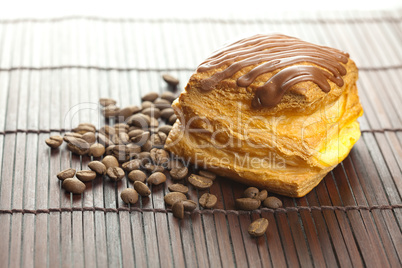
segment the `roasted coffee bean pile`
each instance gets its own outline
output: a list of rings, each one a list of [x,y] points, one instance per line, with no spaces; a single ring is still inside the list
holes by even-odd
[[[119,181],[126,177],[132,182],[134,187],[122,190],[120,196],[124,203],[134,205],[139,199],[139,195],[144,199],[151,195],[150,187],[166,183],[167,179],[165,173],[169,172],[172,183],[168,187],[170,192],[165,195],[164,200],[167,206],[170,207],[175,217],[183,219],[185,211],[192,211],[197,208],[197,202],[187,198],[189,187],[200,190],[207,190],[213,185],[216,175],[209,171],[201,170],[196,174],[189,173],[189,167],[163,149],[168,135],[177,119],[176,115],[171,105],[176,97],[172,92],[167,91],[160,95],[155,92],[148,93],[142,97],[142,107],[132,106],[121,108],[117,106],[117,102],[110,98],[100,98],[99,103],[102,107],[101,111],[106,119],[113,119],[114,125],[105,125],[98,129],[91,123],[82,123],[63,136],[50,136],[45,142],[51,149],[57,149],[62,145],[63,141],[67,143],[67,147],[73,154],[90,156],[94,159],[88,164],[89,170],[81,170],[77,171],[71,168],[64,170],[57,174],[58,179],[62,180],[62,186],[65,190],[74,194],[81,194],[85,191],[87,182],[107,176],[111,181]],[[256,210],[262,205],[271,208],[277,208],[283,205],[277,197],[269,197],[266,190],[261,191],[254,187],[250,187],[245,190],[243,197],[235,200],[237,208],[243,210]],[[255,236],[263,235],[269,223],[266,219],[259,219],[251,224],[249,228],[250,235]],[[214,207],[219,199],[211,193],[203,193],[198,201],[199,206],[205,209],[210,209]],[[180,82],[169,74],[162,77],[171,87],[175,87]]]

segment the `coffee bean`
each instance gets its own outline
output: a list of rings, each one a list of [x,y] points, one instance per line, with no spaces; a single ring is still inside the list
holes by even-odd
[[[64,141],[67,142],[67,146],[68,144],[69,143],[73,140],[78,138],[71,135],[65,135],[63,138]]]
[[[128,134],[128,132],[129,126],[125,124],[123,125],[119,123],[120,124],[115,124],[114,128],[115,132],[115,135],[117,135],[121,133],[125,133]]]
[[[204,170],[200,170],[199,173],[199,175],[210,179],[214,181],[216,178],[216,174],[213,173],[209,171]]]
[[[169,74],[163,74],[162,77],[165,82],[170,86],[174,87],[178,85],[179,84],[179,80],[171,75]]]
[[[131,132],[129,131],[140,129],[139,127],[133,126],[129,126],[128,132]]]
[[[166,176],[161,172],[156,172],[152,174],[151,174],[147,180],[147,182],[148,184],[157,185],[164,183],[166,180]]]
[[[144,165],[148,163],[150,163],[151,159],[150,161],[151,157],[150,159],[150,152],[142,152],[137,155],[137,159],[139,159],[140,160],[142,165]]]
[[[134,138],[144,133],[145,131],[141,129],[135,129],[128,132],[128,134],[130,139]]]
[[[282,207],[282,201],[276,197],[272,196],[270,196],[265,199],[263,203],[264,206],[269,208],[276,209]]]
[[[96,126],[94,124],[90,123],[81,123],[77,126],[80,127],[84,127],[82,126],[88,127],[92,129],[92,132],[96,132]]]
[[[145,173],[143,171],[139,170],[133,170],[128,174],[128,178],[133,182],[138,181],[145,182],[145,181],[147,177]]]
[[[170,102],[171,103],[176,99],[175,95],[171,92],[170,91],[166,91],[162,93],[161,98],[162,99],[164,99]]]
[[[96,140],[96,136],[95,133],[91,132],[86,132],[88,133],[83,134],[81,138],[86,141],[90,144],[94,144]]]
[[[111,179],[114,181],[118,181],[124,178],[125,174],[124,170],[122,168],[118,167],[109,167],[106,172],[106,173],[109,177]]]
[[[104,175],[106,172],[106,167],[102,162],[98,161],[90,161],[92,162],[88,163],[88,167],[95,172],[100,175]]]
[[[96,127],[94,124],[90,123],[81,123],[77,126],[80,127],[87,127],[92,129],[91,132],[95,133],[97,128]]]
[[[142,129],[147,129],[150,124],[150,122],[151,118],[148,116],[141,113],[137,113],[129,117],[126,121],[130,126],[134,126],[138,127]]]
[[[165,133],[167,135],[169,135],[170,130],[171,132],[172,126],[170,125],[165,125],[158,128],[160,129],[158,131]]]
[[[86,187],[86,185],[81,181],[75,178],[65,178],[67,179],[63,180],[62,186],[65,190],[74,194],[81,194],[85,191]]]
[[[171,108],[171,103],[168,101],[164,99],[158,99],[154,101],[154,107],[159,109],[162,110],[169,108]]]
[[[134,170],[139,170],[141,166],[141,160],[137,159],[132,159],[134,160],[131,160],[122,164],[122,167],[125,171],[130,172]]]
[[[88,153],[89,151],[89,147],[90,147],[89,143],[84,140],[80,138],[75,138],[73,137],[69,139],[68,148],[70,151],[76,154],[80,155],[84,155]]]
[[[141,130],[142,132],[143,133],[136,132],[140,134],[136,134],[138,135],[132,137],[130,141],[140,146],[144,145],[148,140],[150,136],[150,132]]]
[[[109,98],[100,98],[99,101],[100,105],[104,106],[115,105],[117,103],[116,100]]]
[[[162,165],[167,164],[168,160],[169,162],[169,157],[170,157],[168,152],[167,151],[163,149],[153,148],[152,150],[151,148],[150,155],[152,162],[158,165]]]
[[[170,192],[165,195],[164,200],[166,204],[172,206],[175,202],[184,200],[188,200],[187,199],[186,195],[180,192]]]
[[[82,150],[69,143],[68,142],[67,147],[72,153],[79,155],[84,155],[89,152],[89,149],[85,150],[84,149]]]
[[[237,208],[241,210],[254,210],[259,208],[261,204],[261,201],[257,199],[251,198],[238,198],[240,199],[236,199],[235,203],[236,203]]]
[[[141,146],[141,150],[145,152],[149,152],[152,148],[152,144],[150,140],[149,139]]]
[[[98,136],[98,142],[106,147],[108,147],[112,145],[114,145],[114,144],[110,139],[109,137],[101,133],[99,133]]]
[[[197,205],[197,203],[191,200],[183,200],[185,201],[181,201],[183,202],[184,210],[187,211],[192,211],[196,209]]]
[[[174,114],[169,118],[168,122],[171,126],[172,125],[176,122],[177,118],[176,114]]]
[[[112,136],[112,141],[114,141],[115,136],[119,137],[119,134],[124,133],[124,134],[128,134],[126,129],[124,128],[120,128],[116,127],[115,129],[115,133],[113,137]],[[115,144],[122,143],[120,141],[116,142],[114,142]]]
[[[129,143],[130,143],[130,139],[127,133],[123,132],[121,132],[116,135],[113,136],[112,141],[115,145],[125,145]]]
[[[248,228],[248,232],[251,236],[255,237],[259,237],[265,234],[269,224],[268,220],[264,218],[259,218],[251,223]]]
[[[130,204],[134,204],[137,203],[138,199],[138,194],[136,190],[131,188],[126,188],[128,189],[124,189],[121,193],[120,196],[124,203]]]
[[[144,114],[157,119],[160,118],[161,114],[160,110],[158,108],[154,107],[151,107],[147,108],[143,110],[142,109],[142,114]]]
[[[268,194],[267,190],[263,190],[259,192],[259,193],[255,198],[259,199],[262,203],[266,198],[267,198]]]
[[[157,140],[155,141],[151,140],[153,139],[151,138],[152,139],[150,140],[154,142],[154,144],[159,144],[164,145],[166,141],[167,137],[168,136],[164,133],[159,131],[157,133],[153,134]]]
[[[188,172],[188,168],[183,166],[181,167],[173,167],[169,172],[173,180],[179,180],[183,179],[187,176]]]
[[[117,167],[119,166],[119,162],[118,161],[114,156],[108,155],[107,157],[106,155],[102,161],[102,162],[106,167],[107,169],[111,167]]]
[[[117,133],[124,132],[128,133],[130,126],[131,125],[128,125],[125,121],[121,120],[120,119],[120,123],[116,118],[116,122],[119,122],[113,125],[115,126],[113,126],[116,132]],[[131,116],[130,114],[129,118]]]
[[[169,191],[174,192],[179,192],[185,194],[189,193],[188,192],[188,187],[182,184],[172,184],[168,186]]]
[[[69,133],[65,133],[63,139],[65,142],[69,142],[72,137],[77,138],[81,138],[82,136],[82,134],[71,132],[67,132]]]
[[[165,103],[161,103],[155,104],[155,108],[157,108],[162,111],[168,109],[172,108],[171,107],[171,105],[167,100]],[[164,101],[166,100],[161,100]]]
[[[97,157],[101,157],[105,152],[105,148],[102,144],[98,143],[94,143],[96,144],[92,144],[89,149],[89,156]]]
[[[102,109],[102,114],[103,114],[105,118],[109,118],[114,117],[119,113],[120,109],[120,108],[114,105],[110,105],[105,107]]]
[[[77,126],[77,127],[73,129],[73,132],[81,134],[85,134],[86,133],[91,132],[95,133],[96,129],[94,125],[87,123],[82,123]]]
[[[126,150],[128,150],[130,154],[130,155],[135,156],[137,156],[141,151],[141,147],[138,145],[131,143],[130,143],[126,145]]]
[[[144,110],[151,107],[155,107],[154,103],[150,101],[144,101],[143,103],[142,101],[141,109]]]
[[[138,193],[139,194],[142,196],[148,196],[152,193],[151,192],[147,185],[140,181],[135,181],[134,184],[134,188]]]
[[[255,187],[250,187],[248,188],[247,188],[244,192],[243,196],[247,198],[255,198],[259,193],[259,189]]]
[[[112,155],[113,154],[113,150],[116,145],[111,145],[107,147],[105,153],[107,155]]]
[[[48,146],[54,149],[58,148],[63,142],[63,138],[62,137],[58,135],[53,135],[55,136],[51,136],[47,139],[45,141]]]
[[[115,128],[108,125],[103,126],[99,131],[99,134],[102,134],[106,136],[107,137],[113,136],[115,133]]]
[[[116,145],[113,149],[113,155],[119,160],[117,161],[123,162],[127,161],[134,157],[141,151],[141,147],[137,145],[131,144],[127,145]]]
[[[63,138],[64,141],[68,143],[69,143],[74,140],[77,139],[81,139],[82,135],[82,134],[77,133],[73,133],[69,132],[71,133],[66,133]]]
[[[212,180],[198,175],[193,174],[188,177],[188,179],[189,183],[193,185],[196,188],[202,190],[210,188],[212,186],[213,182]]]
[[[119,125],[121,124],[117,124],[117,126],[116,125],[114,126],[115,134],[116,135],[118,135],[120,133],[128,133],[128,127],[129,129],[128,125],[127,128],[126,128],[122,126],[118,126]]]
[[[76,176],[78,179],[84,182],[88,182],[94,180],[96,177],[96,172],[91,170],[80,170],[82,171],[77,171]]]
[[[209,193],[205,193],[200,197],[199,202],[199,203],[202,207],[207,208],[212,208],[216,205],[217,201],[217,197],[214,195]]]
[[[129,126],[128,124],[124,123],[116,123],[116,125],[115,123],[113,127],[116,129],[114,130],[116,130],[120,129],[121,131],[119,132],[128,132]]]
[[[179,202],[175,202],[172,206],[172,211],[174,216],[180,219],[183,219],[184,217],[184,208],[183,201],[177,201]]]
[[[130,143],[129,138],[127,132],[123,129],[121,129],[117,128],[115,134],[111,139],[114,145],[124,145]]]
[[[167,109],[163,109],[160,114],[161,117],[167,120],[174,114],[174,110],[171,108],[165,108]]]
[[[146,94],[142,97],[142,101],[149,101],[153,102],[155,100],[159,97],[159,94],[156,92],[151,92]]]
[[[118,112],[117,117],[119,121],[123,121],[129,117],[130,116],[141,111],[141,109],[139,107],[135,106],[130,106],[122,109]]]
[[[155,132],[154,129],[157,129],[159,125],[159,123],[158,119],[154,118],[155,117],[150,117],[150,121],[149,128],[150,132],[153,133]]]
[[[61,180],[64,180],[68,178],[73,178],[76,172],[76,170],[71,168],[67,168],[69,169],[66,169],[62,171],[57,174],[57,178]]]
[[[168,100],[160,98],[158,98],[154,100],[153,103],[156,104],[166,103],[170,103]]]
[[[148,171],[152,173],[157,173],[157,172],[161,173],[164,172],[164,168],[163,166],[155,165],[151,163],[146,163],[144,166],[144,168]]]
[[[165,133],[161,132],[159,132],[151,135],[149,140],[150,140],[153,147],[162,148],[163,148],[164,145],[167,137]]]
[[[128,126],[127,133],[133,130],[138,129],[139,129],[139,128],[135,126],[131,126],[127,124]]]

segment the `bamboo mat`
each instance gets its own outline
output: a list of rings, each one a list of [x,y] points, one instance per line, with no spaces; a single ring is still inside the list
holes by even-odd
[[[402,259],[402,175],[402,10],[390,12],[306,14],[298,18],[289,16],[261,19],[111,19],[92,17],[70,17],[47,19],[21,19],[0,21],[0,230],[0,267],[147,267],[272,267],[364,267],[400,267]],[[103,123],[96,103],[100,96],[116,98],[121,107],[140,103],[140,96],[149,91],[163,92],[167,88],[160,75],[168,72],[179,78],[183,87],[197,65],[210,53],[228,40],[243,34],[272,31],[291,35],[316,43],[337,47],[350,53],[360,69],[359,92],[365,113],[360,120],[362,136],[347,158],[337,167],[306,197],[296,199],[281,197],[285,208],[274,210],[264,209],[248,213],[235,211],[234,201],[246,187],[220,178],[210,190],[220,198],[214,210],[197,210],[179,222],[165,206],[163,200],[167,185],[154,187],[152,196],[129,208],[120,201],[119,192],[131,184],[125,179],[117,184],[105,179],[89,183],[83,196],[71,196],[62,191],[56,175],[60,170],[70,167],[86,169],[90,158],[73,156],[65,149],[50,151],[44,141],[50,134],[59,134],[80,122]],[[258,239],[250,238],[246,230],[251,221],[264,216],[270,221],[266,235]],[[200,193],[194,190],[188,196],[196,201]]]

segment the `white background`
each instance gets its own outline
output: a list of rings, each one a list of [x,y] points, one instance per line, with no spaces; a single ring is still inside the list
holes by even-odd
[[[234,0],[230,1],[208,0],[177,0],[155,1],[144,0],[138,1],[87,1],[83,0],[79,1],[76,0],[68,1],[45,0],[21,1],[8,0],[1,3],[0,14],[0,19],[17,18],[44,18],[65,16],[72,15],[80,15],[110,17],[134,17],[138,18],[145,17],[149,18],[156,17],[173,17],[177,18],[200,17],[229,18],[244,17],[265,18],[276,15],[280,12],[288,11],[292,12],[296,11],[301,12],[305,11],[330,10],[341,10],[349,12],[356,10],[394,10],[402,8],[402,0],[384,0],[378,1],[368,0],[364,1],[342,0],[305,0],[291,1],[287,0],[261,1],[244,0],[240,1]]]

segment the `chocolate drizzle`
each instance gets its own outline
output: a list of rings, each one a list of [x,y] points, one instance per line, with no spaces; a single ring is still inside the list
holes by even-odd
[[[346,73],[346,68],[340,63],[347,64],[349,55],[348,54],[332,48],[317,45],[306,42],[293,37],[277,34],[273,35],[257,35],[240,40],[217,51],[197,68],[197,72],[205,72],[212,69],[227,66],[225,69],[212,75],[212,76],[201,81],[202,90],[207,91],[214,89],[217,84],[221,81],[232,76],[244,68],[250,66],[254,66],[251,70],[237,79],[237,85],[241,87],[247,87],[251,85],[257,77],[263,74],[280,70],[269,79],[266,83],[255,90],[255,96],[252,102],[252,107],[256,108],[265,107],[275,107],[281,100],[286,91],[299,82],[310,81],[315,83],[325,92],[329,92],[331,88],[328,82],[328,79],[341,88],[344,83],[342,78]]]

